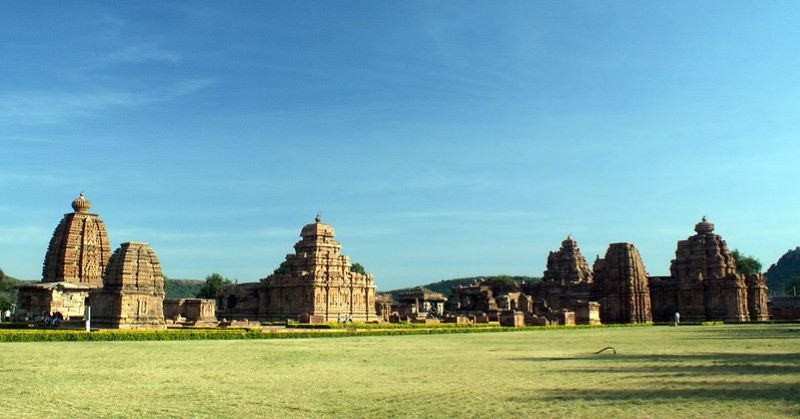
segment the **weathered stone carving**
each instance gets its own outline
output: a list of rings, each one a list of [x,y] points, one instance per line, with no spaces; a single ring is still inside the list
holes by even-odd
[[[650,288],[654,320],[659,321],[669,321],[675,312],[679,312],[683,321],[695,321],[718,320],[737,322],[747,321],[751,318],[748,305],[759,310],[755,317],[763,319],[766,314],[766,304],[761,302],[762,298],[761,293],[766,294],[766,285],[757,278],[751,279],[752,291],[750,291],[745,276],[737,272],[735,260],[728,250],[726,242],[718,235],[714,234],[714,225],[704,217],[695,227],[695,235],[677,243],[676,257],[671,263],[671,277],[651,277]],[[759,301],[748,302],[748,291]]]
[[[595,260],[593,269],[595,298],[600,304],[601,319],[603,323],[641,323],[652,322],[652,314],[648,278],[640,254],[633,244],[627,243],[612,243],[609,247],[604,258]]]
[[[398,298],[397,311],[401,317],[410,318],[441,318],[444,314],[444,306],[447,299],[443,294],[435,292],[426,288],[419,287],[407,291],[400,294]]]
[[[84,314],[84,303],[89,294],[90,287],[86,284],[76,284],[68,282],[50,282],[22,285],[18,291],[16,316],[20,319],[26,319],[36,321],[40,320],[49,315],[60,314],[65,321],[74,318],[82,318]]]
[[[561,321],[567,321],[571,316],[562,314],[565,310],[573,313],[574,319],[579,324],[594,324],[599,323],[599,308],[595,302],[590,301],[592,295],[593,275],[575,240],[568,236],[563,242],[559,250],[548,255],[547,268],[543,275],[543,279],[535,294],[536,300],[535,307],[536,315],[551,318],[557,318]]]
[[[747,275],[745,279],[748,291],[747,293],[748,309],[750,317],[750,321],[769,321],[769,314],[767,294],[767,281],[765,275],[761,274],[757,274],[755,275]]]
[[[109,260],[102,288],[91,290],[90,295],[90,303],[92,310],[93,325],[104,328],[162,328],[165,324],[163,311],[164,289],[164,281],[159,261],[153,249],[145,243],[125,242],[115,251]]]
[[[393,311],[392,308],[394,302],[391,294],[376,294],[376,313],[379,318],[384,321],[389,321],[391,315]]]
[[[301,316],[321,316],[326,322],[344,319],[356,321],[370,321],[377,320],[375,308],[375,286],[373,276],[350,271],[351,264],[348,257],[340,254],[340,244],[335,240],[332,226],[322,223],[318,215],[314,223],[304,226],[301,231],[301,240],[295,244],[295,254],[290,254],[275,273],[261,280],[260,285],[247,284],[224,287],[217,298],[220,309],[218,316],[233,319],[245,318],[267,320],[297,319]],[[248,305],[244,306],[238,296],[242,286],[248,286]],[[258,295],[258,305],[254,313],[253,304],[256,299],[254,294]]]
[[[91,287],[102,287],[102,278],[111,253],[107,232],[102,220],[95,214],[89,213],[91,203],[82,192],[72,203],[74,212],[65,214],[55,230],[48,247],[43,268],[43,282],[66,282],[87,284]]]
[[[215,323],[217,320],[215,316],[215,300],[211,299],[188,298],[186,299],[167,299],[163,300],[163,309],[165,319],[176,321],[181,318],[183,322],[191,323]]]

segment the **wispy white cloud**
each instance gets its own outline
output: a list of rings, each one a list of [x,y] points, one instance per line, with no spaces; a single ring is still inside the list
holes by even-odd
[[[419,219],[450,219],[462,221],[492,220],[501,219],[524,218],[541,218],[542,214],[532,211],[511,210],[499,211],[454,210],[428,210],[426,211],[408,211],[391,213],[386,216],[392,218]]]
[[[72,118],[89,117],[111,109],[141,106],[154,103],[167,101],[196,92],[213,84],[213,80],[203,79],[188,79],[159,90],[147,92],[136,92],[125,90],[104,90],[89,92],[51,91],[22,91],[0,94],[0,123],[5,122],[19,124],[43,124],[58,123]]]
[[[137,106],[153,100],[142,94],[122,91],[107,91],[87,93],[36,91],[5,93],[0,96],[0,121],[4,120],[14,123],[55,123],[75,117],[86,117],[107,109],[117,107]]]
[[[140,63],[150,61],[155,61],[175,63],[181,59],[180,55],[176,53],[159,47],[155,45],[136,45],[126,47],[108,54],[102,62],[109,64],[134,63]]]

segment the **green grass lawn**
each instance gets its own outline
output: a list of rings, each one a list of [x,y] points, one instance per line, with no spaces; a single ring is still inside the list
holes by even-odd
[[[530,330],[513,333],[498,333],[273,340],[0,343],[0,414],[4,417],[168,416],[179,417],[524,417],[555,416],[584,417],[798,417],[800,413],[800,325],[747,325]],[[615,346],[617,353],[592,354],[605,346]]]

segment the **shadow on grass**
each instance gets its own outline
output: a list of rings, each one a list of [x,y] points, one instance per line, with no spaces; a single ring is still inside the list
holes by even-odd
[[[551,358],[521,358],[517,361],[549,363],[553,361],[574,361],[559,369],[559,363],[553,364],[556,373],[609,374],[614,377],[613,384],[595,388],[577,388],[538,392],[530,395],[513,397],[510,401],[552,401],[581,400],[612,404],[621,402],[638,403],[678,403],[682,400],[689,402],[718,401],[737,401],[741,402],[764,401],[770,402],[777,401],[787,402],[790,407],[785,413],[791,415],[800,414],[800,397],[800,353],[706,353],[702,354],[653,355],[621,354],[604,356],[590,355],[579,357]],[[735,380],[735,376],[741,376],[742,380]]]
[[[713,327],[709,327],[698,331],[689,336],[684,337],[684,339],[697,340],[705,340],[709,339],[716,340],[760,340],[764,339],[771,340],[794,339],[800,340],[800,327],[791,327],[749,328],[744,329],[731,328],[717,329]]]
[[[585,372],[632,373],[671,372],[684,372],[726,374],[732,375],[739,374],[800,374],[800,353],[713,353],[691,354],[654,354],[650,355],[640,354],[628,354],[590,355],[575,357],[536,357],[511,359],[517,361],[540,362],[567,361],[583,361],[591,363],[589,368],[574,368]]]
[[[610,388],[588,389],[564,389],[543,391],[536,394],[521,396],[510,396],[509,401],[519,402],[548,401],[562,401],[579,399],[586,401],[599,401],[609,403],[644,401],[648,403],[674,403],[681,400],[698,402],[707,401],[785,401],[798,405],[797,395],[798,385],[755,383],[745,381],[737,382],[698,382],[668,381],[659,383],[667,388],[654,389],[648,388]]]

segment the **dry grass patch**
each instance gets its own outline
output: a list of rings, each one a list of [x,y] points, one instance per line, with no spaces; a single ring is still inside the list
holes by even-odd
[[[146,416],[196,417],[378,417],[529,417],[538,416],[621,417],[796,417],[800,412],[800,325],[728,325],[703,327],[665,327],[535,330],[520,332],[417,336],[389,336],[286,340],[0,343],[3,364],[0,368],[0,409],[5,417]],[[619,353],[592,354],[605,346],[614,346]]]

